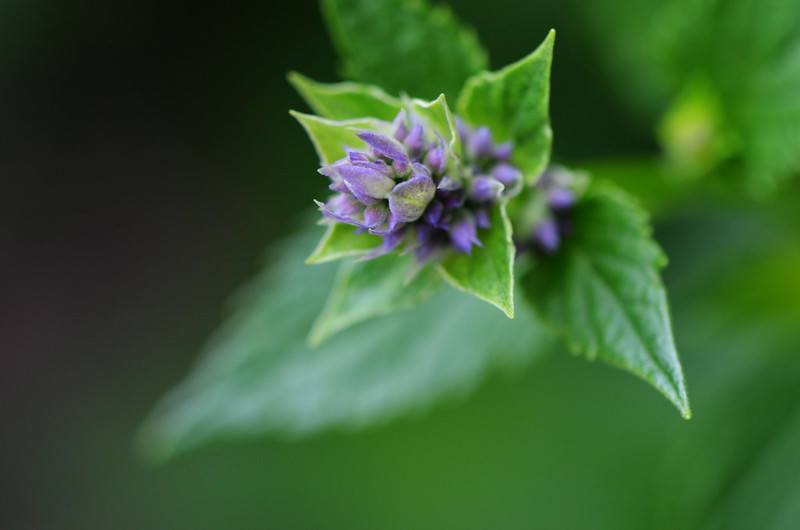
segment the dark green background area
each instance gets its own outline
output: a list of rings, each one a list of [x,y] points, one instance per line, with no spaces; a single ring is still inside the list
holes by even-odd
[[[157,399],[185,374],[206,337],[221,319],[228,294],[259,268],[261,251],[274,239],[293,230],[325,186],[315,173],[315,153],[287,109],[305,109],[284,78],[293,69],[325,82],[336,80],[335,59],[315,1],[244,3],[207,7],[187,2],[113,2],[101,4],[14,0],[4,3],[0,17],[0,241],[3,245],[0,396],[4,427],[0,445],[0,527],[12,529],[258,529],[555,528],[566,529],[719,528],[797,528],[800,499],[798,448],[800,387],[797,319],[797,240],[776,232],[773,208],[733,200],[689,205],[657,227],[657,236],[672,258],[665,276],[672,295],[676,338],[684,361],[695,418],[685,423],[662,397],[627,374],[559,352],[519,374],[493,374],[474,395],[454,398],[431,411],[357,433],[334,432],[303,441],[268,439],[216,444],[157,467],[145,463],[133,450],[134,431]],[[603,75],[574,12],[556,2],[453,1],[455,12],[476,28],[496,68],[533,50],[552,26],[557,29],[551,108],[556,159],[571,162],[655,154],[652,126],[627,114],[609,79]],[[726,269],[751,262],[762,282],[751,285]],[[786,270],[763,269],[759,258],[777,250],[788,260]],[[785,295],[773,314],[756,305],[766,292]]]

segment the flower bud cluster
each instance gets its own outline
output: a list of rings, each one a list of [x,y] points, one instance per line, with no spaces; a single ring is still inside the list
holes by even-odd
[[[491,227],[491,209],[498,201],[516,195],[522,186],[521,172],[509,162],[513,146],[509,143],[495,145],[488,130],[484,127],[473,130],[460,123],[458,129],[464,149],[463,159],[456,158],[440,135],[431,133],[414,117],[401,111],[392,123],[391,136],[369,131],[358,132],[358,137],[368,146],[366,150],[348,149],[346,157],[330,165],[320,168],[319,172],[330,179],[330,189],[336,193],[326,203],[316,202],[323,214],[332,221],[353,225],[357,230],[383,237],[383,245],[368,256],[375,257],[392,251],[405,242],[421,261],[427,260],[450,248],[470,255],[474,246],[481,246],[479,230]]]

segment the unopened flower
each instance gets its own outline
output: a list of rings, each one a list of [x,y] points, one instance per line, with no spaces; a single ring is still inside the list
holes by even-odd
[[[346,157],[330,165],[320,168],[319,172],[331,180],[329,188],[336,193],[326,203],[316,202],[324,215],[332,221],[354,225],[356,229],[383,237],[383,245],[367,257],[374,257],[391,251],[405,242],[422,262],[449,248],[469,255],[475,246],[481,246],[480,231],[491,227],[490,210],[498,201],[512,196],[519,191],[522,181],[521,172],[508,162],[513,146],[509,143],[495,145],[487,128],[472,130],[459,123],[459,132],[465,147],[465,156],[462,160],[455,159],[441,135],[431,133],[414,117],[402,112],[394,119],[390,135],[365,130],[357,135],[368,147],[363,150],[348,149]]]
[[[517,241],[518,250],[533,250],[546,254],[554,254],[559,248],[563,239],[571,230],[571,219],[572,209],[576,201],[575,193],[572,188],[575,184],[573,176],[570,172],[558,167],[550,167],[540,178],[536,185],[539,192],[543,195],[545,203],[545,214],[529,232]]]

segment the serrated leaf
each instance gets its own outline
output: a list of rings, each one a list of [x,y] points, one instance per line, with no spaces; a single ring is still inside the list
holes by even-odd
[[[322,5],[328,26],[342,63],[342,77],[349,79],[379,85],[391,93],[399,94],[404,92],[427,98],[433,98],[443,92],[453,99],[467,78],[484,69],[487,64],[487,57],[473,31],[462,26],[447,7],[432,7],[422,0],[323,0]]]
[[[325,263],[346,257],[362,255],[379,246],[383,242],[379,237],[363,232],[357,232],[355,227],[341,223],[331,223],[327,228],[323,236],[311,254],[306,258],[305,263],[311,265]]]
[[[344,120],[368,117],[391,122],[401,109],[401,104],[399,100],[387,94],[382,90],[375,86],[349,82],[326,84],[314,81],[298,73],[294,72],[289,74],[288,79],[315,113],[325,118],[336,120]]]
[[[413,274],[413,257],[389,255],[374,260],[343,263],[324,308],[314,324],[309,336],[309,345],[317,346],[330,337],[351,326],[367,319],[419,304],[435,292],[440,285],[440,280],[435,270],[429,266]]]
[[[495,72],[482,72],[468,80],[459,97],[457,105],[458,113],[469,123],[476,126],[483,125],[488,126],[498,141],[514,140],[514,161],[523,171],[529,183],[533,182],[545,168],[549,160],[552,138],[549,116],[549,97],[550,75],[555,34],[552,29],[540,46],[528,56]]]
[[[385,122],[369,118],[336,121],[294,111],[289,112],[303,126],[323,164],[330,164],[346,156],[345,148],[365,148],[366,144],[361,139],[357,137],[356,132],[364,130],[383,131],[386,126]]]
[[[494,208],[490,228],[477,232],[482,243],[482,247],[474,247],[471,255],[452,253],[441,262],[440,269],[445,279],[457,288],[488,302],[501,310],[510,318],[514,319],[514,263],[515,249],[512,239],[512,229],[503,203]]]
[[[552,338],[528,313],[523,320],[510,321],[483,303],[447,288],[419,306],[353,326],[315,349],[307,347],[306,336],[334,278],[335,267],[308,268],[299,263],[316,236],[308,233],[277,249],[276,260],[238,299],[240,307],[209,344],[204,355],[187,379],[158,406],[141,432],[140,440],[152,455],[165,458],[212,440],[273,433],[303,436],[334,427],[362,427],[387,420],[412,410],[426,409],[441,398],[467,392],[491,369],[522,366],[550,349]]]
[[[561,331],[575,351],[625,369],[643,378],[666,396],[687,418],[691,415],[681,365],[674,345],[666,294],[657,270],[665,263],[664,255],[651,237],[645,214],[620,191],[609,184],[593,184],[573,213],[571,233],[554,257],[542,257],[523,279],[523,293],[555,327]]]

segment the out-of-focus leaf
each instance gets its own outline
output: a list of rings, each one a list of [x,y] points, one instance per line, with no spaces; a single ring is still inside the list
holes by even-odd
[[[542,354],[552,343],[552,336],[528,313],[522,319],[510,320],[481,302],[450,289],[443,290],[421,305],[353,326],[315,349],[307,347],[306,336],[335,276],[335,267],[303,267],[302,258],[315,239],[315,234],[305,234],[278,249],[276,261],[242,293],[237,311],[211,341],[204,355],[187,379],[162,401],[142,430],[141,441],[154,456],[165,458],[212,440],[273,433],[297,436],[307,435],[332,427],[356,428],[385,421],[412,410],[426,409],[441,398],[467,392],[492,368],[521,366]]]
[[[617,189],[609,184],[593,184],[573,212],[573,230],[555,256],[540,258],[523,279],[523,293],[567,339],[572,349],[592,359],[596,358],[629,371],[643,378],[666,396],[686,418],[691,415],[681,366],[674,345],[665,290],[657,271],[665,264],[665,257],[651,237],[645,214]]]
[[[514,161],[523,171],[528,181],[533,182],[545,168],[549,160],[552,138],[549,116],[549,98],[550,76],[555,33],[552,29],[540,46],[528,56],[496,72],[482,72],[469,79],[461,92],[457,105],[458,113],[469,123],[476,126],[484,125],[490,128],[494,137],[499,141],[514,140]]]
[[[359,322],[418,304],[435,292],[440,285],[440,280],[435,270],[429,266],[422,269],[411,277],[414,257],[388,255],[377,259],[366,261],[354,261],[342,264],[335,283],[322,312],[315,322],[309,336],[309,345],[317,346],[333,335]]]
[[[721,155],[729,151],[743,160],[752,188],[760,192],[772,190],[782,179],[800,174],[800,68],[800,11],[795,2],[783,0],[614,0],[610,3],[576,3],[575,14],[584,19],[592,30],[597,59],[614,73],[614,83],[625,95],[625,100],[637,106],[644,116],[652,120],[671,100],[679,108],[685,104],[685,94],[699,83],[707,88],[720,108],[683,123],[688,131],[677,131],[678,139],[702,130],[714,133],[704,138],[692,137],[706,144],[693,146],[702,156],[723,147]]]
[[[484,69],[487,64],[487,57],[473,31],[462,26],[446,6],[431,7],[421,0],[323,0],[322,5],[333,40],[342,62],[342,74],[344,78],[378,85],[395,94],[404,92],[426,98],[433,98],[443,92],[453,99],[467,78]]]
[[[328,84],[316,82],[298,73],[293,72],[289,75],[288,79],[315,113],[325,118],[336,120],[344,120],[369,117],[391,122],[401,108],[401,104],[399,100],[387,94],[376,86],[347,82]]]
[[[365,130],[383,131],[386,127],[386,123],[372,118],[366,118],[338,121],[293,111],[289,112],[303,126],[323,164],[330,164],[346,156],[345,148],[366,148],[366,144],[357,136],[357,132]]]
[[[382,241],[379,237],[366,233],[356,231],[355,227],[341,223],[334,223],[329,225],[320,241],[305,262],[310,265],[324,263],[351,256],[356,256],[364,254],[380,245]]]
[[[503,203],[494,209],[491,221],[491,227],[478,233],[482,246],[474,247],[471,255],[453,253],[442,261],[440,268],[446,280],[456,287],[496,306],[510,318],[514,318],[514,263],[515,249],[512,239],[512,228]]]

